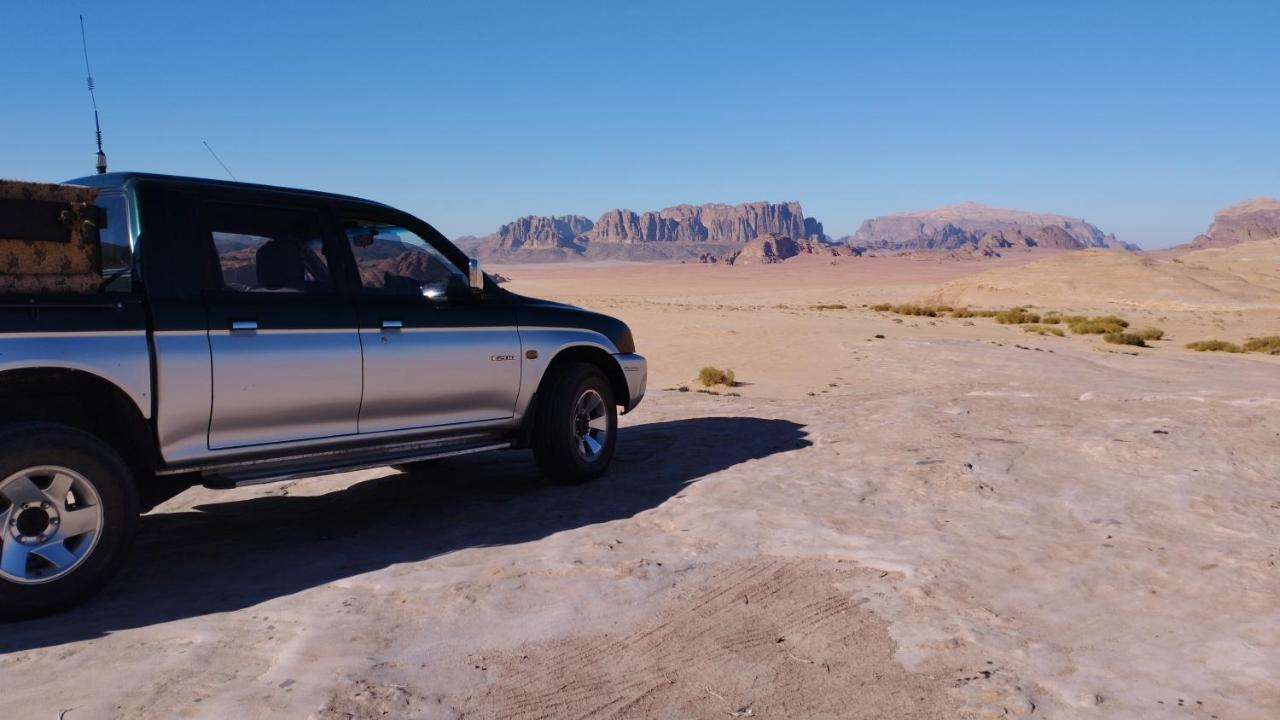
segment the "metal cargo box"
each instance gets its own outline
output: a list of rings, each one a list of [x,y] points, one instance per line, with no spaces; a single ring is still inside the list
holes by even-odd
[[[95,205],[97,189],[69,185],[0,180],[0,293],[92,293],[98,291],[102,282],[99,229],[106,216]]]

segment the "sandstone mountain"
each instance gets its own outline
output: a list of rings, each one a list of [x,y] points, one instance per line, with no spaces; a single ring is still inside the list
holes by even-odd
[[[1200,249],[1231,246],[1243,242],[1280,238],[1280,199],[1272,198],[1254,198],[1218,211],[1207,233],[1198,236],[1189,244],[1192,249]]]
[[[970,202],[925,211],[893,214],[866,220],[854,235],[842,239],[850,245],[870,250],[897,251],[929,250],[970,251],[980,254],[997,254],[1001,249],[1032,248],[1078,249],[1117,247],[1136,251],[1136,246],[1123,243],[1082,219],[1060,215],[990,207]]]
[[[607,210],[596,222],[576,215],[558,217],[528,216],[508,223],[486,238],[468,243],[469,249],[482,257],[516,260],[551,260],[581,257],[596,259],[667,259],[690,258],[709,253],[717,257],[735,252],[756,238],[767,234],[816,242],[826,240],[822,224],[813,218],[805,216],[799,202],[752,202],[735,205],[717,204],[679,205],[656,211],[637,212],[626,209]]]

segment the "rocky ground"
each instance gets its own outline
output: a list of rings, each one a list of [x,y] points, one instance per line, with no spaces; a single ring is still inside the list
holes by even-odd
[[[1195,354],[1170,343],[1135,351],[1104,346],[1095,338],[1031,336],[1007,326],[891,316],[862,309],[815,311],[807,305],[838,292],[826,264],[762,279],[771,268],[619,268],[606,278],[513,270],[513,287],[606,306],[631,321],[654,369],[650,397],[622,423],[614,470],[597,483],[574,489],[544,485],[525,452],[451,460],[420,476],[381,470],[222,492],[194,489],[143,518],[136,557],[108,592],[80,609],[50,619],[6,626],[0,637],[0,717],[113,717],[526,718],[592,717],[957,718],[1272,718],[1280,716],[1280,496],[1274,462],[1280,437],[1280,357]],[[918,263],[848,297],[921,295],[958,270]],[[704,363],[732,363],[744,384],[716,395],[674,390]],[[1260,326],[1280,318],[1260,311],[1239,316]],[[700,285],[679,273],[705,273]]]

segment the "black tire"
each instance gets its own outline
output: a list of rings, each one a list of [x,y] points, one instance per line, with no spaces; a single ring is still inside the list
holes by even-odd
[[[0,574],[0,618],[11,620],[31,618],[54,613],[80,603],[101,589],[117,572],[132,545],[139,515],[137,489],[130,472],[118,453],[97,437],[75,428],[47,422],[31,422],[0,427],[0,484],[27,469],[49,465],[65,468],[78,474],[91,485],[101,506],[101,530],[83,558],[64,575],[36,584],[23,584]],[[17,543],[10,522],[0,528],[0,556],[6,543]],[[10,508],[11,502],[0,497],[0,515]]]
[[[570,363],[555,369],[539,391],[532,435],[532,446],[537,463],[542,471],[552,482],[569,485],[581,484],[597,477],[607,470],[615,451],[617,434],[617,410],[612,386],[602,370],[594,365],[586,363]],[[589,393],[596,393],[604,403],[603,416],[607,423],[607,430],[599,452],[593,457],[586,457],[580,450],[579,432],[576,427],[578,404]]]

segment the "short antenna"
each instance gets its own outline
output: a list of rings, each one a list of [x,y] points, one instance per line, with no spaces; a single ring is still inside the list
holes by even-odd
[[[96,104],[95,85],[90,68],[83,14],[79,18],[82,37],[82,46],[86,68],[87,84],[94,112],[97,149],[96,160],[96,169],[98,174],[104,174],[107,170],[107,159],[102,147],[102,132],[100,126],[98,108]]]
[[[207,142],[208,141],[202,140],[202,142],[208,151],[233,181],[238,181],[238,180]]]

